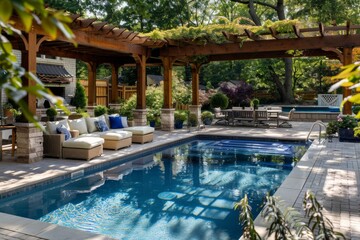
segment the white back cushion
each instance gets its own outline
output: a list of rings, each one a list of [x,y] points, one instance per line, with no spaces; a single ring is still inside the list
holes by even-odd
[[[71,130],[79,130],[79,134],[84,134],[88,133],[86,122],[84,118],[79,118],[81,119],[68,120],[69,125]]]
[[[90,133],[98,131],[96,127],[95,122],[101,120],[105,122],[106,122],[105,117],[106,116],[102,115],[98,117],[88,117],[84,120],[86,120],[87,130]]]
[[[49,133],[50,134],[57,134],[56,128],[62,126],[60,125],[64,125],[69,131],[70,129],[67,119],[63,119],[65,120],[55,121],[49,122],[51,121],[46,122],[46,126]]]

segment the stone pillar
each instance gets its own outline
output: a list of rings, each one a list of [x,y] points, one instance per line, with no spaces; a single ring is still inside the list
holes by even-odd
[[[17,157],[16,161],[23,163],[31,163],[40,161],[43,157],[43,134],[42,130],[38,128],[32,123],[15,123],[16,129],[17,152],[16,150]]]
[[[198,122],[198,127],[201,123],[201,105],[189,105],[189,110],[190,114],[195,114],[197,116]]]
[[[134,118],[135,126],[146,126],[147,124],[147,119],[146,115],[147,113],[147,109],[136,109],[132,112],[134,113]]]
[[[174,115],[175,109],[171,108],[163,108],[161,111],[161,129],[165,131],[173,131],[174,129]]]

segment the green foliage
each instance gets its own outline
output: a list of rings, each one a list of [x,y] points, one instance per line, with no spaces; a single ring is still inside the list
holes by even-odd
[[[74,36],[67,24],[71,22],[71,19],[65,16],[60,12],[52,11],[44,8],[43,1],[19,0],[2,0],[0,3],[0,24],[1,28],[0,37],[0,86],[5,92],[8,98],[13,100],[20,108],[24,117],[35,124],[36,126],[41,127],[29,109],[24,97],[29,94],[41,99],[46,98],[52,103],[66,112],[69,111],[64,107],[62,99],[53,95],[34,74],[25,71],[18,63],[11,44],[6,36],[21,33],[14,26],[14,21],[11,21],[12,14],[16,14],[19,18],[21,23],[28,33],[31,29],[34,19],[41,23],[43,29],[53,40],[57,35],[59,30],[68,39],[73,40]],[[28,78],[37,84],[30,87],[22,85],[22,78]]]
[[[90,116],[84,109],[78,108],[76,109],[76,113],[82,115],[83,118],[90,117]]]
[[[201,119],[203,122],[206,118],[207,119],[213,120],[214,116],[214,114],[212,112],[208,111],[203,111],[201,114]]]
[[[132,120],[134,118],[133,113],[133,111],[136,107],[136,94],[133,94],[129,99],[121,103],[120,104],[120,115],[125,116],[130,120]]]
[[[107,109],[106,106],[101,105],[97,105],[94,109],[94,113],[95,117],[103,115],[107,113]]]
[[[344,116],[339,116],[337,120],[337,124],[338,128],[353,129],[358,125],[357,119],[350,115],[346,115]]]
[[[216,94],[212,96],[210,100],[210,104],[212,108],[216,108],[220,107],[222,109],[226,109],[229,103],[229,99],[228,98],[225,94],[221,93],[216,93]]]
[[[255,98],[254,97],[251,101],[251,106],[255,108],[257,108],[258,107],[260,103],[259,99]]]
[[[110,116],[110,114],[115,114],[119,113],[119,110],[114,108],[109,107],[107,110],[107,112]]]
[[[338,127],[339,129],[337,121],[331,121],[327,124],[326,129],[326,134],[329,136],[336,134],[338,131]]]
[[[245,240],[249,239],[250,240],[257,240],[261,239],[260,235],[256,232],[250,205],[248,199],[247,194],[245,194],[245,195],[237,204],[236,202],[234,207],[235,209],[240,211],[239,220],[242,224],[243,230],[243,237]]]
[[[198,126],[198,119],[196,115],[196,114],[191,113],[189,116],[188,121],[188,123],[190,127],[194,127]]]
[[[266,240],[273,234],[275,239],[345,239],[344,235],[338,232],[334,231],[332,224],[322,213],[322,207],[319,203],[314,195],[308,190],[304,197],[303,206],[305,210],[305,216],[307,220],[302,217],[300,213],[293,208],[285,208],[284,202],[275,197],[271,196],[268,194],[262,210],[261,215],[268,223]],[[240,210],[240,214],[239,219],[242,223],[243,229],[243,238],[248,240],[261,239],[260,235],[256,231],[251,212],[251,208],[248,203],[247,194],[239,202],[235,204],[235,209]],[[286,209],[283,211],[280,209]]]
[[[47,109],[46,112],[47,117],[52,118],[54,118],[58,114],[56,109],[53,107],[51,107]]]
[[[305,211],[305,216],[309,218],[307,225],[312,231],[312,232],[317,234],[318,238],[325,239],[345,239],[345,236],[339,232],[334,231],[333,225],[332,224],[330,220],[324,216],[322,212],[323,208],[322,206],[317,200],[314,194],[309,191],[307,191],[303,203]]]
[[[174,118],[175,122],[182,122],[186,121],[188,115],[187,111],[176,110],[174,113]]]
[[[85,94],[85,88],[81,85],[80,81],[77,81],[76,83],[76,87],[74,96],[71,100],[71,105],[75,106],[76,108],[85,109],[85,108],[87,105],[87,98]]]

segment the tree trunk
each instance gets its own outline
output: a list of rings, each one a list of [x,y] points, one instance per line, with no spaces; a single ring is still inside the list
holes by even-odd
[[[292,60],[287,58],[282,60],[285,62],[285,67],[284,72],[285,70],[284,82],[282,83],[279,76],[276,73],[272,67],[270,66],[272,77],[275,82],[283,103],[294,103],[294,100],[292,86]],[[260,26],[261,22],[259,17],[256,12],[255,3],[272,9],[276,11],[279,20],[285,20],[285,11],[284,0],[277,0],[275,5],[269,4],[264,1],[244,0],[231,0],[231,1],[241,3],[247,5],[249,9],[249,13],[252,19],[256,25]]]

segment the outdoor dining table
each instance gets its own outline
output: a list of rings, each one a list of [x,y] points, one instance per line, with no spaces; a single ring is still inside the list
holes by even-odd
[[[225,116],[225,118],[228,122],[228,124],[232,123],[234,126],[236,121],[247,121],[256,126],[259,126],[263,121],[276,120],[276,124],[277,128],[279,125],[279,121],[278,117],[281,112],[281,110],[280,109],[266,110],[258,109],[260,110],[239,109],[227,109],[221,111]]]

